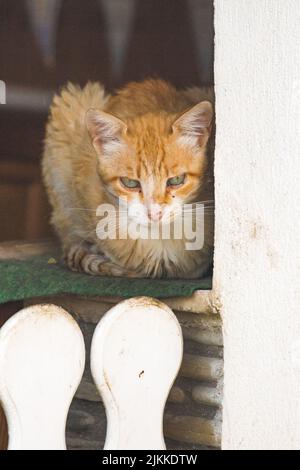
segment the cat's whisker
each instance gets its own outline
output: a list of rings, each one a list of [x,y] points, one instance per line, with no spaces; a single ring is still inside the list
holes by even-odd
[[[206,207],[208,208],[198,209],[200,210],[188,211],[182,211],[183,214],[201,214],[201,212],[215,211],[214,210],[216,209],[213,207]]]
[[[183,214],[200,214],[204,212],[210,211],[214,211],[216,209],[212,208],[204,208],[200,210],[190,211],[182,211]]]
[[[191,204],[198,204],[207,203],[211,202],[209,203],[213,203],[215,202],[214,199],[209,199],[211,200],[202,200],[196,201],[193,203]]]
[[[85,211],[92,212],[96,214],[96,209],[80,208],[66,208],[66,210],[73,211]]]
[[[187,213],[194,213],[203,211],[208,210],[213,210],[216,208],[213,206],[205,206],[201,207],[193,209],[183,209],[182,212]]]

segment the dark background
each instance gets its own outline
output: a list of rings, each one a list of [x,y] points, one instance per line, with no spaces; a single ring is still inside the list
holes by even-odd
[[[33,239],[47,236],[51,233],[49,225],[49,209],[40,178],[40,162],[47,111],[52,94],[69,80],[84,85],[89,79],[103,82],[109,91],[131,80],[138,80],[149,77],[159,77],[169,80],[178,87],[213,84],[213,0],[62,0],[57,16],[51,57],[46,56],[32,26],[26,0],[0,0],[0,79],[6,83],[7,92],[6,105],[0,105],[0,240]],[[114,40],[124,28],[126,12],[132,11],[127,37],[121,41],[123,48],[114,45]],[[118,55],[114,59],[114,53],[122,51],[122,61]],[[111,16],[111,22],[107,12],[108,5]]]

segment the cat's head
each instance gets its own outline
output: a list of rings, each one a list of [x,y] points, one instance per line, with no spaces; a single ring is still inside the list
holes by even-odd
[[[154,114],[150,113],[123,121],[108,113],[92,109],[87,112],[86,119],[86,124],[98,157],[98,171],[108,193],[120,198],[127,200],[129,216],[134,218],[140,224],[147,224],[151,221],[162,222],[169,220],[170,213],[174,213],[186,203],[197,201],[207,166],[206,149],[212,126],[213,110],[211,103],[207,101],[203,101],[180,115],[172,115],[165,113]]]

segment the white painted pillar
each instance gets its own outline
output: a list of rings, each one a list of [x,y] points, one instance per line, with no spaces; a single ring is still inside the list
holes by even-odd
[[[21,310],[10,318],[0,329],[0,399],[7,417],[9,436],[9,450],[66,450],[65,435],[65,428],[67,416],[72,399],[81,380],[84,368],[85,356],[85,350],[83,337],[79,327],[70,314],[58,306],[49,304],[30,306]]]
[[[183,351],[183,343],[181,327],[171,309],[158,300],[147,297],[138,297],[129,299],[119,303],[107,312],[97,325],[93,338],[91,348],[91,370],[96,385],[102,397],[107,412],[107,432],[105,444],[105,450],[152,449],[166,449],[163,434],[163,414],[166,401],[181,364]]]
[[[214,287],[221,302],[221,313],[223,318],[225,361],[223,428],[222,449],[300,449],[300,108],[300,8],[299,0],[215,0],[215,63],[217,134],[215,171],[216,183],[216,237]]]

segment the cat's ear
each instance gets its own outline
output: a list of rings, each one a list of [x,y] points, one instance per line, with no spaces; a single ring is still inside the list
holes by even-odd
[[[123,149],[124,143],[122,137],[126,132],[127,128],[126,124],[118,118],[108,113],[93,109],[89,109],[86,114],[86,125],[96,152],[101,155],[110,155]]]
[[[174,133],[182,144],[195,146],[197,145],[201,147],[206,145],[206,144],[211,132],[213,116],[213,105],[208,101],[204,101],[197,104],[187,111],[182,114],[173,124],[172,129]]]

